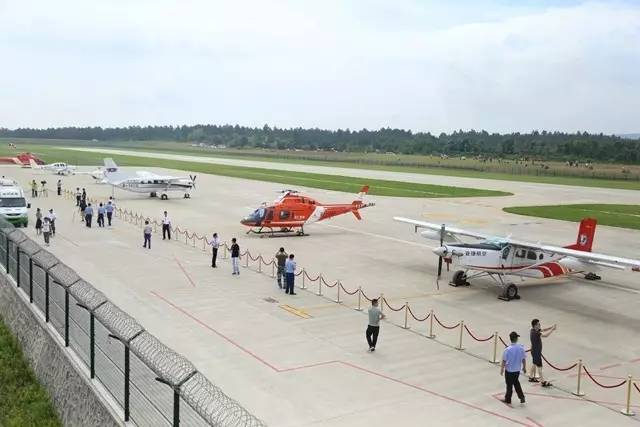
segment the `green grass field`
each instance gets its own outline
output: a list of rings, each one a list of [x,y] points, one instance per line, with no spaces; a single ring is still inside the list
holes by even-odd
[[[371,186],[369,194],[382,196],[427,198],[446,197],[506,196],[511,194],[505,192],[449,186],[444,186],[385,180],[381,180],[352,177],[245,167],[209,164],[204,163],[148,158],[138,156],[110,155],[117,164],[124,166],[157,167],[182,170],[191,173],[203,173],[255,180],[271,182],[292,186],[301,186],[353,193],[357,193],[364,184]],[[65,150],[49,146],[34,146],[32,151],[47,162],[64,161],[72,164],[85,165],[100,165],[106,155],[99,153]]]
[[[58,419],[48,395],[38,382],[23,357],[18,343],[4,324],[0,320],[0,426],[7,427],[57,427],[62,425]]]
[[[58,146],[81,147],[96,147],[139,150],[149,150],[167,153],[196,155],[206,157],[237,158],[252,160],[325,166],[338,166],[347,168],[380,170],[449,176],[577,186],[640,190],[640,166],[625,166],[632,173],[626,176],[620,173],[622,166],[613,164],[597,165],[597,169],[593,171],[565,167],[561,162],[546,162],[552,167],[547,172],[523,167],[512,163],[498,166],[484,164],[474,160],[442,159],[432,156],[406,155],[389,155],[377,153],[336,153],[283,151],[248,149],[244,150],[234,149],[216,150],[193,147],[188,143],[161,141],[107,141],[94,142],[78,140],[59,140],[0,138],[0,150],[5,156],[7,149],[1,145],[10,141],[18,143],[18,151],[30,150],[35,152],[39,150]],[[56,159],[74,163],[67,153],[67,158]],[[597,178],[599,176],[615,177],[616,179]]]
[[[597,219],[599,224],[616,227],[632,229],[640,229],[640,205],[597,204],[579,204],[575,205],[543,206],[513,207],[509,207],[502,209],[506,212],[523,215],[555,219],[577,222],[586,217],[592,217]]]

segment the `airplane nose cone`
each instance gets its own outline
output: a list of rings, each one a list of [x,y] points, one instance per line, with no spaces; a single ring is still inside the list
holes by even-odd
[[[440,257],[444,256],[448,253],[448,249],[446,246],[443,246],[433,249],[433,251],[436,255]]]

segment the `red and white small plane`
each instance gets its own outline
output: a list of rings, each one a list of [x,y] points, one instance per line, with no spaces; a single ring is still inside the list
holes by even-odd
[[[594,272],[604,267],[622,270],[629,269],[640,273],[640,260],[629,259],[591,252],[597,223],[596,219],[586,218],[581,221],[576,243],[563,247],[516,240],[510,237],[498,238],[476,232],[396,216],[393,220],[414,225],[416,233],[420,227],[426,229],[420,233],[423,237],[440,241],[440,246],[432,251],[440,257],[438,276],[441,272],[442,261],[457,264],[461,269],[455,272],[450,283],[453,286],[469,286],[468,280],[483,277],[491,277],[503,290],[501,300],[519,299],[517,286],[507,280],[505,276],[516,276],[541,279],[559,276],[583,274],[587,279],[594,280],[601,279]],[[475,242],[465,243],[460,237],[475,238]]]

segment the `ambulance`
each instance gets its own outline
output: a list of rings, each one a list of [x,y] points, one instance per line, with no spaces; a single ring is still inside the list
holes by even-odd
[[[0,216],[8,221],[17,227],[22,226],[27,227],[29,218],[28,211],[30,204],[26,201],[23,190],[14,180],[8,179],[0,179]]]

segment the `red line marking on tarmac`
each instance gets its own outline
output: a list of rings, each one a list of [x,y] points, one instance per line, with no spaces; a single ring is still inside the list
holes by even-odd
[[[593,403],[605,405],[614,406],[618,405],[622,407],[624,404],[619,402],[615,402],[596,400],[590,399],[585,397],[579,398],[581,397],[564,396],[552,395],[533,392],[527,392],[526,395],[555,399],[566,400],[581,401],[587,403]],[[492,395],[494,398],[499,399],[504,394],[500,392]],[[640,407],[640,405],[631,404],[630,407]]]
[[[531,425],[520,420],[489,410],[480,407],[454,398],[399,379],[388,376],[348,362],[337,360],[321,362],[313,364],[281,369],[270,363],[250,350],[228,337],[158,293],[151,290],[152,294],[167,304],[224,340],[253,358],[277,373],[281,373],[335,364],[340,364],[387,380],[441,398],[467,407],[511,422],[523,426],[531,427]],[[540,425],[534,422],[536,425]]]
[[[192,287],[196,287],[196,285],[186,270],[175,255],[174,254],[174,258],[179,267],[188,280],[192,286]]]
[[[526,417],[526,419],[530,421],[534,426],[539,427],[544,427],[543,425],[537,422],[530,417]]]
[[[630,363],[635,363],[640,362],[640,358],[636,358],[638,359],[633,359],[628,362]]]
[[[614,364],[603,366],[605,367],[600,367],[599,370],[603,371],[611,368],[621,366],[621,364],[619,363],[614,363]]]

